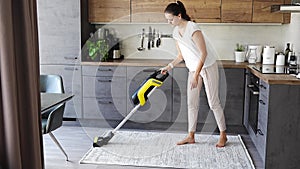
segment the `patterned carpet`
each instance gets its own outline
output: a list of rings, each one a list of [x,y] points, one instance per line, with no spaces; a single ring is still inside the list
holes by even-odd
[[[99,148],[91,148],[80,161],[81,164],[106,164],[123,165],[138,166],[159,167],[182,168],[218,169],[250,169],[254,168],[249,155],[240,137],[241,136],[228,136],[228,142],[225,148],[216,148],[215,145],[218,140],[218,135],[211,135],[195,134],[196,143],[194,144],[176,146],[176,142],[182,139],[186,136],[185,134],[171,133],[133,131],[118,131],[108,144]]]

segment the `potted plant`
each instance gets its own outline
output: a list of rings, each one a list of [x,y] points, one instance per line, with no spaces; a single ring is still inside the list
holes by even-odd
[[[89,56],[91,60],[96,61],[100,60],[101,61],[108,61],[109,57],[108,51],[109,53],[109,47],[105,39],[99,39],[95,41],[94,42],[90,40],[87,41],[88,56]]]
[[[235,61],[238,62],[244,62],[245,60],[246,53],[245,51],[245,47],[242,45],[238,43],[236,44],[235,55]]]

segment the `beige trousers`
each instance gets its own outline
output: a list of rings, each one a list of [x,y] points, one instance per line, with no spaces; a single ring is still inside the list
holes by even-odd
[[[191,81],[193,80],[193,76],[194,72],[189,72],[187,88],[187,93],[188,115],[188,131],[191,132],[195,132],[196,130],[197,122],[199,107],[200,93],[202,86],[202,82],[204,83],[208,102],[210,108],[213,112],[219,129],[221,131],[225,131],[226,129],[225,119],[223,110],[220,103],[219,96],[219,76],[218,67],[217,63],[214,63],[214,64],[208,67],[201,70],[197,88],[195,88],[191,89]]]

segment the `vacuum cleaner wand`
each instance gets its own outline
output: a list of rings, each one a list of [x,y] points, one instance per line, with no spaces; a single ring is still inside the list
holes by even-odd
[[[93,143],[93,147],[100,147],[107,144],[112,138],[116,132],[118,130],[125,124],[127,120],[129,120],[132,115],[142,106],[144,105],[146,101],[155,90],[156,88],[161,86],[162,85],[164,80],[168,77],[169,74],[167,73],[163,75],[160,77],[156,78],[159,73],[160,75],[160,70],[158,70],[151,74],[149,78],[147,78],[137,90],[134,94],[132,98],[133,102],[139,101],[139,105],[138,103],[130,112],[118,125],[115,129],[104,134],[103,136],[95,137]]]

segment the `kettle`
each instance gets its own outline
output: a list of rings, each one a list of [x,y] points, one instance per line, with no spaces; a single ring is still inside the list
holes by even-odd
[[[113,59],[120,59],[121,58],[121,54],[120,50],[116,49],[114,50],[113,51]]]
[[[255,50],[256,56],[256,62],[261,62],[262,47],[261,45],[257,44],[258,45],[254,44],[250,44],[252,45],[248,45],[247,48],[250,53],[250,50]]]

